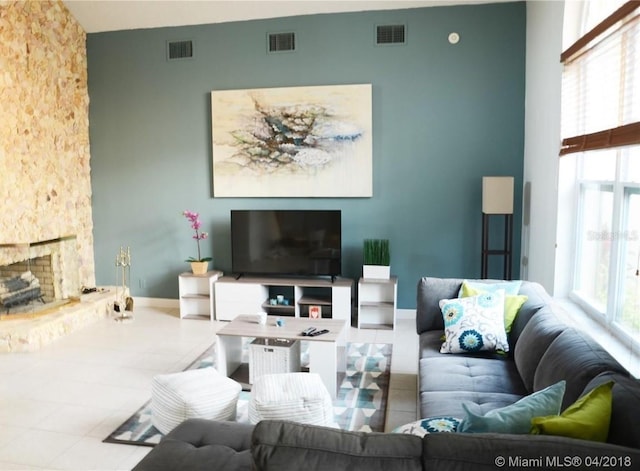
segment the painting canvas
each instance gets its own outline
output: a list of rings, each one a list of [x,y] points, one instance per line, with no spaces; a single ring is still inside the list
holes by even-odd
[[[212,91],[213,188],[215,197],[370,197],[372,193],[372,115],[371,84],[354,85],[299,87]]]

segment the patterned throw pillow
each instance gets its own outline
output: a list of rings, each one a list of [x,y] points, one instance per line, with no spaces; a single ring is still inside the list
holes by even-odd
[[[528,299],[528,297],[524,295],[513,295],[509,294],[509,291],[505,290],[505,308],[504,315],[505,329],[506,333],[510,332],[513,323],[521,307]],[[500,286],[505,285],[505,283],[485,284],[479,283],[473,284],[467,281],[463,281],[459,297],[464,297],[475,296],[487,292],[492,292],[496,290],[495,286]]]
[[[451,417],[431,417],[400,426],[393,430],[393,433],[403,433],[416,435],[422,437],[427,434],[436,433],[451,433],[457,431],[461,421],[460,419]]]
[[[504,307],[505,293],[503,289],[495,292],[490,292],[471,297],[440,300],[439,305],[443,315],[444,321],[445,340],[440,349],[440,353],[471,353],[481,351],[500,351],[507,352],[509,348],[504,323]]]

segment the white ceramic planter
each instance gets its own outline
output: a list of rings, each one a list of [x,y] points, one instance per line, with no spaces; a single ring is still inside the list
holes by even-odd
[[[190,261],[193,274],[197,275],[201,275],[206,274],[208,270],[209,262],[207,261],[202,262],[194,261],[196,262],[191,262]]]
[[[370,265],[363,265],[363,278],[376,279],[390,279],[390,266]]]

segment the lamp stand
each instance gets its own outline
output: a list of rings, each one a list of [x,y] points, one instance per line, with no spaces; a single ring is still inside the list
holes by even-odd
[[[488,259],[490,255],[500,255],[504,257],[503,276],[505,280],[512,280],[512,245],[513,223],[513,214],[504,214],[505,219],[504,246],[503,250],[489,250],[489,230],[490,216],[500,216],[500,214],[491,214],[483,213],[482,218],[482,248],[481,252],[482,256],[481,265],[481,278],[484,279],[488,278]]]

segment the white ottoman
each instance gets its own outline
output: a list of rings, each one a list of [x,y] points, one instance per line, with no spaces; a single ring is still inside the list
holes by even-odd
[[[328,426],[335,426],[334,419],[334,414],[331,397],[329,393],[318,374],[308,373],[285,373],[281,374],[269,374],[260,376],[252,386],[251,397],[249,404],[249,421],[254,424],[262,420],[277,419],[289,420],[301,423]]]
[[[165,435],[186,419],[193,418],[201,418],[219,420],[235,420],[238,398],[242,388],[239,383],[218,373],[214,368],[209,367],[170,374],[157,375],[152,379],[151,409],[152,415],[151,420],[153,425]]]

